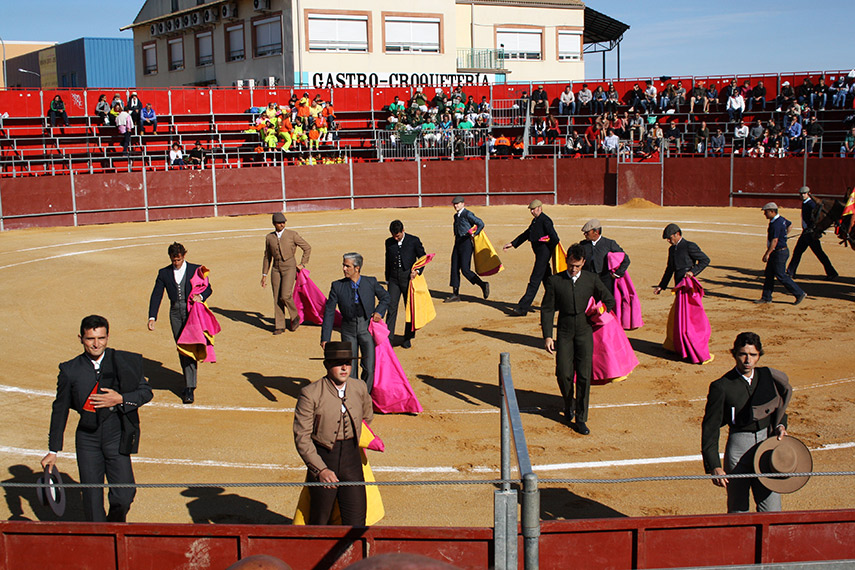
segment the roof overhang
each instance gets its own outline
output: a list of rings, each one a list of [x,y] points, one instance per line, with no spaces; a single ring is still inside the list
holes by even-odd
[[[595,10],[585,7],[584,22],[584,33],[583,42],[585,45],[584,53],[594,53],[604,51],[609,51],[615,48],[621,41],[625,32],[630,28],[630,26]]]

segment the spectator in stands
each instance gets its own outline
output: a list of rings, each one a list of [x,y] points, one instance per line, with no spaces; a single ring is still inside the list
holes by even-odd
[[[770,131],[770,135],[774,138],[780,137],[782,130],[780,126],[779,126],[774,118],[770,118],[767,124],[767,129]]]
[[[794,92],[789,81],[784,81],[779,94],[776,100],[777,105],[776,112],[787,111],[795,100]]]
[[[829,89],[829,92],[832,96],[832,104],[835,108],[840,109],[844,108],[849,90],[847,86],[846,79],[842,74],[832,85]]]
[[[781,158],[786,157],[787,153],[787,149],[785,145],[785,139],[778,138],[774,141],[774,145],[768,155],[777,158]]]
[[[791,117],[790,122],[785,135],[787,149],[791,152],[796,152],[802,149],[804,140],[803,133],[803,129],[801,124],[796,117]]]
[[[544,89],[543,85],[539,85],[538,88],[533,91],[531,97],[531,113],[540,116],[545,116],[549,111],[549,99],[548,95]]]
[[[749,128],[741,118],[738,125],[734,130],[733,144],[734,150],[734,154],[745,153],[749,132]]]
[[[495,151],[497,156],[505,157],[510,156],[511,152],[511,142],[505,133],[500,133],[499,137],[495,139],[494,144]]]
[[[328,123],[326,118],[321,112],[315,120],[315,125],[313,126],[317,129],[319,136],[319,142],[324,142],[328,140]],[[433,115],[430,116],[433,118]]]
[[[763,80],[759,80],[756,86],[752,90],[750,95],[748,98],[748,110],[750,111],[754,110],[765,111],[766,99],[767,92]]]
[[[593,94],[589,88],[587,83],[583,83],[582,88],[577,95],[577,114],[582,115],[591,113],[592,107]]]
[[[855,127],[852,127],[849,132],[846,136],[840,150],[840,157],[845,158],[849,155],[855,156]]]
[[[57,120],[61,119],[65,127],[69,126],[68,116],[65,107],[65,105],[60,95],[56,95],[51,102],[50,105],[48,114],[51,128],[55,127]]]
[[[117,118],[121,113],[123,107],[121,101],[112,105],[111,109],[108,115],[108,123],[112,125],[117,125]]]
[[[98,118],[98,124],[109,125],[109,117],[110,107],[106,100],[106,94],[101,94],[96,105],[95,112]]]
[[[706,100],[704,104],[704,113],[708,113],[710,104],[718,104],[718,93],[716,84],[713,81],[706,90]]]
[[[120,111],[115,120],[118,131],[122,136],[123,155],[129,155],[131,138],[135,125],[131,115],[128,111],[124,109]],[[114,109],[119,108],[118,104]]]
[[[546,139],[546,124],[543,117],[533,117],[530,129],[530,136],[531,144],[536,145],[543,145]]]
[[[672,147],[678,155],[681,151],[682,141],[682,134],[678,127],[676,119],[670,122],[669,127],[664,134],[664,147],[667,153]]]
[[[643,149],[640,155],[642,159],[650,158],[655,154],[659,152],[662,147],[664,138],[664,134],[658,122],[654,122],[649,130],[648,130]]]
[[[396,116],[399,111],[405,111],[406,109],[405,105],[400,100],[397,95],[393,97],[393,102],[389,106],[389,112]]]
[[[765,153],[765,146],[762,135],[758,140],[749,140],[749,148],[747,152],[747,156],[754,158],[762,158]]]
[[[322,116],[326,119],[328,131],[332,135],[338,128],[337,120],[334,107],[331,101],[326,101],[322,112]],[[336,137],[330,137],[333,138],[338,138]]]
[[[725,137],[721,128],[718,128],[715,135],[712,136],[710,140],[710,151],[713,156],[723,156],[724,150],[726,145],[726,141]]]
[[[124,108],[124,104],[120,94],[116,93],[113,99],[110,104],[111,109],[116,108],[114,107],[118,104],[121,108],[119,109]]]
[[[185,169],[186,164],[184,160],[184,154],[178,142],[173,143],[170,151],[169,152],[169,164],[174,167],[177,167],[182,170]]]
[[[824,133],[824,129],[817,119],[815,115],[811,115],[808,120],[804,129],[806,150],[809,154],[813,152],[814,146],[818,144]]]
[[[205,164],[207,160],[207,154],[202,145],[202,141],[197,140],[193,149],[189,153],[189,161],[190,165],[200,168],[204,168]]]
[[[475,101],[473,96],[469,96],[464,109],[464,113],[469,120],[474,123],[478,115],[478,106]]]
[[[686,88],[683,85],[682,81],[678,79],[677,85],[675,89],[675,97],[673,98],[671,103],[677,113],[679,113],[682,105],[684,105],[686,100],[687,92]]]
[[[568,85],[559,97],[559,102],[558,106],[560,115],[576,115],[576,106],[575,95],[572,90],[572,86]]]
[[[426,145],[430,148],[438,146],[441,140],[441,134],[437,130],[434,117],[431,113],[425,122],[422,126],[423,139]]]
[[[448,98],[452,100],[456,98],[462,101],[466,101],[467,98],[465,93],[462,91],[462,87],[459,85],[453,88],[451,95]],[[524,94],[525,96],[525,91]]]
[[[141,115],[141,134],[144,133],[144,128],[149,125],[153,127],[153,134],[157,134],[157,116],[153,108],[151,103],[147,103],[142,110]]]
[[[798,89],[797,100],[801,106],[807,105],[811,104],[811,100],[814,93],[814,87],[809,77],[806,77],[803,81],[802,85]]]
[[[437,87],[435,90],[435,94],[431,101],[431,108],[436,110],[437,115],[440,115],[444,112],[448,102],[446,95],[441,87]]]
[[[322,101],[319,95],[316,95],[311,104],[309,108],[309,112],[310,114],[309,118],[310,126],[315,126],[318,118],[323,111]]]
[[[491,106],[486,96],[482,96],[482,99],[478,106],[478,115],[480,119],[489,124],[491,120]]]
[[[829,88],[825,81],[824,77],[821,76],[818,81],[817,85],[815,85],[811,97],[810,106],[816,110],[825,110],[827,103]]]
[[[565,146],[565,152],[568,156],[573,157],[579,156],[583,151],[584,141],[583,137],[579,137],[574,129],[571,129],[566,139]]]
[[[620,98],[619,94],[612,83],[609,83],[609,86],[606,95],[605,112],[617,114],[619,112]]]
[[[136,92],[132,92],[130,97],[125,108],[130,112],[135,125],[141,124],[141,111],[143,107],[142,103],[138,97]]]
[[[699,127],[695,130],[694,139],[694,143],[695,149],[698,154],[705,154],[709,142],[710,132],[708,127],[706,121],[702,121]]]
[[[607,96],[602,86],[597,86],[592,95],[592,105],[593,113],[598,116],[605,114],[605,104],[607,100]]]
[[[304,92],[302,96],[297,103],[297,121],[301,124],[304,129],[307,129],[309,125],[309,119],[311,115],[309,95],[308,92]]]
[[[731,93],[727,100],[727,107],[726,107],[730,122],[734,122],[741,121],[745,108],[745,102],[740,92],[736,89],[732,89]]]
[[[620,144],[619,137],[615,133],[613,129],[609,128],[606,136],[603,140],[602,147],[606,155],[617,155],[619,150]]]
[[[625,120],[620,117],[610,113],[607,117],[607,128],[611,128],[619,138],[628,138],[627,131],[627,125]]]
[[[758,117],[750,128],[749,133],[749,145],[754,146],[758,141],[762,139],[766,131],[761,121]]]
[[[672,100],[676,98],[676,91],[672,83],[667,83],[665,88],[660,95],[659,108],[663,113],[670,107]]]
[[[545,135],[547,144],[554,144],[556,140],[560,135],[560,127],[557,118],[551,114],[548,114],[546,121],[546,131]]]
[[[750,85],[750,79],[745,79],[743,83],[739,88],[740,93],[747,102],[752,94],[753,90]]]
[[[708,103],[706,96],[705,81],[699,80],[692,91],[690,101],[690,114],[693,114],[696,103],[702,104],[702,109],[704,113],[708,112]]]
[[[644,93],[641,89],[638,83],[634,83],[632,90],[626,95],[629,102],[631,112],[638,113],[643,112]]]
[[[598,119],[587,128],[584,134],[585,139],[584,144],[586,153],[591,153],[595,148],[599,147],[603,136],[601,123],[599,117]]]
[[[648,113],[656,108],[657,97],[658,91],[652,80],[647,80],[644,92],[644,99],[642,102],[642,106],[644,113]]]
[[[726,102],[733,94],[740,91],[736,83],[736,79],[734,78],[723,88],[720,94],[721,98]]]
[[[458,124],[465,118],[465,104],[462,100],[455,98],[452,104],[452,111],[455,122]],[[522,112],[524,113],[527,111],[523,108]],[[528,101],[526,100],[526,105],[528,105]],[[525,91],[524,94],[525,97]]]
[[[628,130],[629,128],[630,139],[634,141],[636,140],[640,142],[644,137],[646,133],[646,129],[645,122],[637,112],[634,111],[629,114]]]
[[[283,141],[282,148],[283,152],[289,152],[291,146],[293,142],[293,124],[290,117],[290,113],[283,113],[278,117],[277,134],[277,138]]]

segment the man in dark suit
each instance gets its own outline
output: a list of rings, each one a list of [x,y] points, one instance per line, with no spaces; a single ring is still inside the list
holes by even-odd
[[[362,276],[363,257],[359,253],[352,252],[344,254],[342,263],[343,279],[332,282],[330,291],[325,308],[321,334],[321,346],[324,347],[331,338],[335,317],[335,311],[337,307],[342,315],[341,336],[342,342],[350,342],[353,349],[353,370],[357,369],[357,354],[362,360],[361,378],[366,382],[369,394],[373,386],[375,354],[375,346],[372,336],[368,330],[369,319],[380,322],[389,305],[389,294],[377,281],[374,277]],[[379,302],[375,306],[375,297]]]
[[[481,288],[484,299],[489,297],[489,284],[481,279],[476,273],[471,270],[471,261],[474,249],[473,242],[471,236],[480,234],[484,227],[484,222],[470,211],[465,208],[465,199],[461,196],[455,196],[452,203],[455,210],[453,226],[454,244],[452,252],[450,285],[452,289],[452,295],[445,299],[444,302],[457,302],[461,300],[459,295],[460,273],[471,283]]]
[[[629,258],[616,241],[602,236],[602,229],[600,221],[596,219],[591,219],[581,229],[585,238],[581,243],[585,251],[586,259],[584,270],[597,274],[603,283],[610,292],[614,293],[614,281],[625,274],[630,264]],[[624,259],[613,272],[608,268],[608,253],[624,253]]]
[[[567,252],[567,271],[552,275],[546,282],[545,292],[541,306],[541,325],[546,351],[556,355],[556,375],[565,406],[564,411],[565,419],[569,424],[575,418],[573,429],[584,436],[590,433],[587,423],[590,387],[592,372],[593,342],[593,331],[585,313],[591,298],[603,302],[609,311],[615,310],[615,299],[595,274],[581,270],[585,263],[584,250],[580,244],[573,244]],[[553,340],[554,315],[558,311],[557,342]],[[574,393],[574,375],[575,379],[575,398]]]
[[[779,440],[787,435],[787,419],[786,410],[792,394],[787,375],[776,369],[756,366],[763,352],[760,336],[752,332],[744,332],[737,335],[731,352],[736,364],[734,368],[710,385],[702,425],[702,453],[705,471],[712,475],[754,473],[754,450],[763,441],[775,435]],[[757,479],[735,478],[712,479],[715,485],[726,489],[728,513],[749,511],[749,489],[753,494],[758,511],[781,511],[781,496],[769,490]],[[724,455],[725,465],[723,469],[719,453],[719,430],[725,425],[730,426]]]
[[[74,408],[80,415],[75,438],[75,444],[80,482],[86,484],[99,484],[104,482],[105,474],[109,484],[133,484],[134,480],[130,454],[137,452],[139,441],[139,419],[137,409],[152,399],[152,391],[143,375],[141,355],[107,348],[109,324],[106,318],[96,315],[91,315],[82,319],[79,336],[84,352],[72,360],[60,364],[57,385],[57,393],[52,410],[49,435],[49,453],[41,460],[42,468],[53,467],[62,448],[69,411]],[[109,513],[105,513],[102,488],[83,488],[83,503],[86,520],[96,522],[124,522],[135,495],[135,488],[111,488],[108,493]]]
[[[812,230],[823,206],[814,199],[808,186],[803,186],[799,191],[803,203],[801,207],[802,229],[786,272],[794,279],[803,254],[809,247],[821,263],[825,271],[827,280],[835,280],[839,275],[827,255],[823,250],[820,241],[822,233],[817,234]]]
[[[170,301],[170,322],[174,338],[176,343],[188,319],[188,297],[191,291],[190,279],[196,272],[200,265],[185,262],[186,250],[182,244],[175,242],[168,247],[168,253],[172,264],[159,270],[150,299],[149,311],[148,330],[153,331],[159,308],[165,290]],[[182,399],[185,404],[194,403],[194,392],[197,385],[197,363],[195,359],[179,353],[180,362],[185,380],[186,386],[182,394]],[[213,289],[209,286],[200,294],[194,295],[191,301],[196,302],[204,302],[211,294]]]
[[[698,276],[709,264],[710,260],[695,243],[683,239],[681,230],[677,224],[670,222],[663,231],[663,238],[671,244],[669,249],[666,269],[659,284],[654,290],[654,294],[659,294],[662,290],[667,288],[673,275],[676,285],[687,276]]]
[[[394,336],[399,300],[402,296],[406,297],[409,287],[410,280],[416,276],[417,272],[412,269],[416,261],[427,254],[419,238],[413,235],[405,233],[403,223],[399,220],[393,220],[390,225],[391,237],[385,240],[385,278],[387,283],[390,300],[386,321],[390,335],[390,341]],[[410,348],[415,332],[412,328],[412,323],[406,323],[404,339],[400,345],[404,348]]]
[[[513,240],[503,246],[503,250],[518,247],[527,241],[530,242],[535,256],[535,261],[526,291],[516,306],[512,309],[511,314],[515,316],[524,316],[531,309],[531,305],[540,287],[551,275],[550,263],[553,252],[559,242],[559,238],[552,221],[542,210],[543,203],[536,198],[529,205],[529,209],[533,218],[528,228]]]

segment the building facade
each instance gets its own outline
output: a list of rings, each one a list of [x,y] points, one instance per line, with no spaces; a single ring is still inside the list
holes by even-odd
[[[147,0],[130,27],[133,31],[137,87],[264,85],[324,87],[475,83],[581,80],[584,76],[583,41],[585,7],[581,0],[434,0],[428,3],[403,3],[398,0],[368,0],[362,3],[346,3],[336,0]]]
[[[43,89],[66,88],[96,88],[133,87],[135,80],[133,53],[133,40],[122,38],[81,38],[72,41],[41,48],[6,60],[9,88],[39,88]]]

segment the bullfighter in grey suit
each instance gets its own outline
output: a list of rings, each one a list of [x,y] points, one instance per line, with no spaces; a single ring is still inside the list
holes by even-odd
[[[581,229],[585,238],[581,243],[585,250],[586,262],[583,269],[594,273],[599,276],[603,283],[610,292],[614,293],[614,280],[623,276],[626,272],[630,264],[630,260],[628,256],[616,241],[602,236],[602,227],[600,221],[596,219],[591,219]],[[608,253],[618,253],[624,253],[624,259],[613,272],[608,269]]]
[[[332,282],[330,291],[325,308],[321,334],[321,346],[324,347],[331,338],[335,317],[335,311],[337,307],[342,314],[341,335],[342,342],[351,342],[354,356],[353,368],[355,371],[358,353],[362,360],[361,378],[366,382],[369,394],[373,386],[375,354],[375,345],[368,328],[370,318],[377,322],[381,321],[389,306],[389,294],[373,277],[360,275],[364,259],[359,253],[344,253],[342,265],[344,279]],[[375,297],[378,302],[375,306]]]

